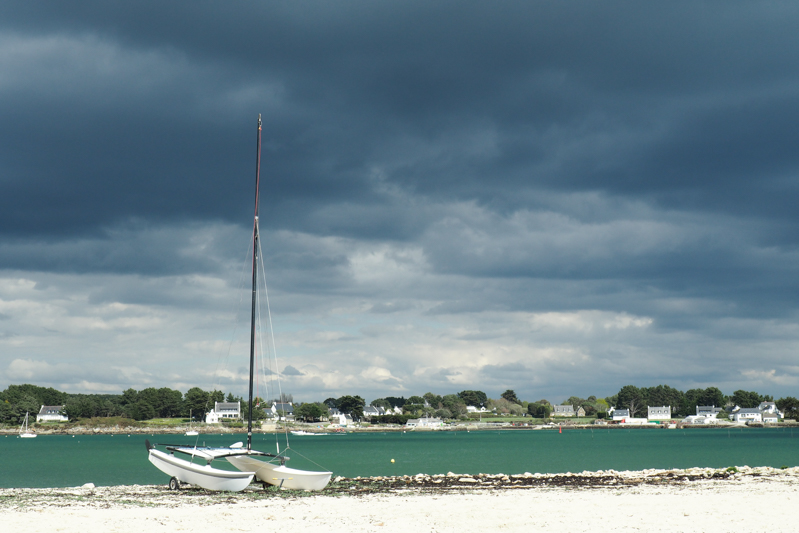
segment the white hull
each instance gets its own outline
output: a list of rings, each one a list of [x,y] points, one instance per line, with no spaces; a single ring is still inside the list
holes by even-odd
[[[20,438],[33,438],[37,437],[37,434],[33,433],[21,433],[20,436]]]
[[[199,433],[196,431],[191,430],[184,433],[185,436],[198,436]]]
[[[288,489],[313,491],[324,489],[330,480],[332,472],[310,471],[299,470],[276,464],[270,463],[246,456],[233,456],[225,458],[238,469],[244,471],[254,471],[256,478],[260,481]]]
[[[251,482],[254,475],[253,471],[243,471],[239,472],[222,470],[206,465],[192,463],[156,449],[149,449],[149,461],[160,470],[166,474],[176,478],[181,482],[199,486],[207,490],[224,491],[232,491],[236,492],[244,490]]]

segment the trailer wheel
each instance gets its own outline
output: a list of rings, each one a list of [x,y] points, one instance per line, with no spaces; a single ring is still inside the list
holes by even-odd
[[[179,490],[180,488],[180,484],[179,480],[175,477],[172,477],[169,482],[169,486],[168,484],[170,490]]]

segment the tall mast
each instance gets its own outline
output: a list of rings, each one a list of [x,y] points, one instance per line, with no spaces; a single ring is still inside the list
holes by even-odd
[[[257,270],[258,244],[259,189],[260,169],[261,143],[261,132],[262,128],[261,113],[258,117],[257,142],[256,173],[255,188],[255,203],[253,236],[252,290],[251,327],[249,382],[249,404],[247,438],[247,450],[251,451],[252,429],[253,393],[255,350],[256,320],[257,284]]]

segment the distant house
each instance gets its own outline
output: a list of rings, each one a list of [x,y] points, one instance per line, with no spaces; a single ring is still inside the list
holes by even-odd
[[[467,406],[467,413],[481,413],[486,412],[486,408],[484,407],[480,407],[480,408],[473,406]]]
[[[42,405],[39,412],[36,417],[36,422],[57,422],[68,421],[68,417],[64,413],[64,406],[46,406]]]
[[[294,409],[292,403],[278,403],[274,402],[271,408],[271,411],[274,416],[278,417],[279,420],[292,420],[294,417]]]
[[[352,425],[353,421],[351,415],[347,414],[340,413],[337,409],[331,409],[331,412],[329,413],[328,420],[331,425],[337,425],[342,427],[346,427]],[[332,412],[335,411],[335,413]]]
[[[669,420],[671,417],[671,406],[653,407],[648,407],[647,420]]]
[[[370,419],[374,416],[381,416],[386,414],[385,409],[381,407],[371,406],[367,406],[363,408],[364,418]]]
[[[210,412],[206,414],[206,423],[214,424],[218,423],[222,420],[235,420],[241,418],[241,411],[240,402],[215,402],[214,408]]]
[[[576,413],[573,405],[554,405],[553,410],[551,414],[552,417],[574,417]]]
[[[586,416],[584,408],[581,406],[579,406],[576,411],[576,416],[579,417],[584,417]]]
[[[439,427],[443,426],[443,421],[439,418],[421,418],[417,419],[409,419],[406,423],[406,427],[412,428],[421,427]]]
[[[629,409],[613,409],[612,414],[612,420],[617,421],[622,421],[626,419],[631,418]]]
[[[770,423],[777,424],[779,421],[779,415],[776,413],[771,413],[767,411],[763,412],[762,413],[762,419],[763,423]]]
[[[762,412],[775,413],[779,412],[775,402],[761,402],[757,408]]]
[[[741,423],[746,422],[762,422],[763,420],[762,412],[756,408],[739,408],[736,410],[734,410],[731,416],[732,421]]]
[[[702,406],[696,405],[696,416],[708,416],[715,417],[723,410],[721,407],[711,406]]]
[[[708,425],[717,424],[718,420],[716,414],[710,415],[690,415],[686,417],[681,422],[685,424],[700,425]]]

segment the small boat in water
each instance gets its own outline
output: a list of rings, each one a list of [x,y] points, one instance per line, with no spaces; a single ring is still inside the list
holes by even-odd
[[[190,414],[189,429],[185,432],[184,436],[197,436],[199,435],[198,431],[194,430],[192,427],[192,410],[190,410]]]
[[[24,420],[20,428],[19,435],[22,438],[33,438],[38,437],[36,433],[29,429],[28,424],[29,418],[29,414],[27,411]]]

